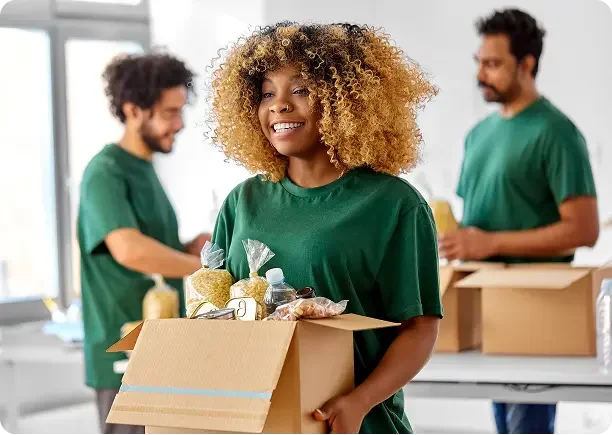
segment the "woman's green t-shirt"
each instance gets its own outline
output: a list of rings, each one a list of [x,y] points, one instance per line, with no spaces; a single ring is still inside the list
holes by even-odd
[[[217,221],[213,239],[226,253],[226,267],[236,280],[247,278],[250,272],[242,240],[253,239],[265,243],[276,255],[257,272],[262,277],[269,268],[282,267],[287,282],[295,288],[314,287],[317,295],[337,301],[348,300],[347,312],[400,323],[418,315],[443,316],[439,288],[437,238],[432,213],[427,203],[411,185],[402,179],[364,169],[352,171],[333,183],[317,188],[301,188],[286,178],[278,183],[265,181],[259,176],[249,179],[235,188],[225,201]],[[355,383],[360,384],[375,368],[398,333],[393,328],[355,333]],[[360,433],[411,433],[412,429],[404,411],[403,392],[399,392],[372,410],[363,421]]]

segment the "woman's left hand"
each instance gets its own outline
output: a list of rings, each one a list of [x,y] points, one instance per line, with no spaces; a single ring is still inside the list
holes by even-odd
[[[358,434],[360,430],[362,422],[368,411],[354,396],[348,395],[337,397],[329,401],[320,409],[314,411],[314,418],[320,421],[327,421],[331,434]]]

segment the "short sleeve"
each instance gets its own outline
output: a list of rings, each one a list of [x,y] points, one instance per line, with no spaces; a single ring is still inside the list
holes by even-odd
[[[458,197],[463,198],[465,194],[465,188],[464,184],[465,184],[464,180],[465,174],[465,159],[464,159],[461,165],[459,175],[456,191],[455,192]]]
[[[378,281],[382,295],[384,308],[389,320],[399,322],[405,321],[415,316],[426,315],[433,315],[442,318],[443,314],[439,288],[439,267],[437,237],[432,212],[427,204],[420,204],[409,211],[401,217],[389,244],[381,267],[378,274]]]
[[[543,137],[545,153],[542,160],[553,197],[558,206],[569,197],[578,196],[596,196],[596,189],[586,143],[582,135],[576,127],[551,130]]]
[[[465,182],[464,178],[466,175],[465,170],[468,145],[472,132],[470,132],[466,137],[464,144],[464,153],[462,161],[460,168],[458,180],[456,190],[455,192],[458,197],[463,198],[465,194]]]
[[[111,167],[105,168],[99,167],[86,172],[81,185],[79,214],[80,226],[81,248],[91,255],[103,242],[106,236],[114,230],[122,228],[139,228],[138,223],[129,200],[126,182],[119,171]]]

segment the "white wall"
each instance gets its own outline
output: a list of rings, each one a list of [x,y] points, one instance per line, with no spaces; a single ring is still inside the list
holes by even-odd
[[[156,163],[161,180],[165,186],[178,214],[182,238],[187,239],[205,230],[212,231],[213,219],[210,212],[213,205],[213,189],[221,202],[232,188],[247,177],[248,173],[235,165],[224,162],[224,156],[217,152],[204,140],[202,123],[205,105],[203,87],[208,67],[220,48],[224,47],[250,28],[261,24],[263,15],[262,0],[227,0],[220,2],[197,0],[150,0],[152,39],[154,45],[166,46],[168,50],[184,60],[198,75],[196,87],[199,97],[196,104],[187,110],[184,132],[179,135],[172,154],[158,158]]]

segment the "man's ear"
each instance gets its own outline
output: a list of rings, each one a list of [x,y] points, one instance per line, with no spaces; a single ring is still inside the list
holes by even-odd
[[[521,62],[520,66],[524,73],[532,77],[532,73],[535,67],[536,63],[535,57],[532,55],[527,55]]]
[[[125,102],[122,107],[122,110],[126,118],[126,120],[130,120],[141,121],[143,116],[142,109],[133,103],[131,102]]]

